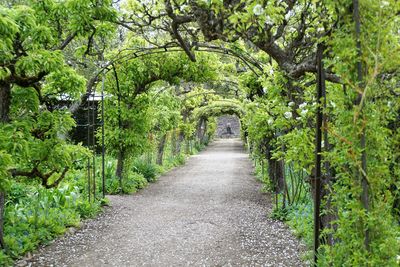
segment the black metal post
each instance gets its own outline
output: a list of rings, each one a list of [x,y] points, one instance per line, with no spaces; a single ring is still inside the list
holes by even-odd
[[[320,215],[321,197],[322,161],[322,135],[323,113],[323,100],[325,92],[325,76],[323,64],[322,60],[323,56],[324,48],[323,44],[318,44],[317,53],[317,86],[316,90],[317,100],[316,127],[316,133],[315,156],[315,166],[314,189],[314,263],[317,267],[318,255],[318,249],[320,245],[320,238],[321,224]]]
[[[105,142],[104,140],[105,136],[104,117],[104,95],[105,77],[105,73],[103,69],[101,96],[101,117],[102,137],[102,182],[102,192],[103,200],[105,197]]]
[[[96,155],[96,141],[95,136],[96,122],[96,118],[97,112],[95,100],[95,91],[94,89],[92,96],[92,142],[93,162],[93,176],[92,174],[93,180],[93,197],[95,201],[96,199],[96,159],[95,161]]]
[[[87,102],[87,146],[90,150],[90,93],[88,93]],[[90,157],[88,157],[87,171],[88,179],[88,197],[89,203],[91,200],[91,170],[90,161]]]
[[[359,175],[361,182],[362,190],[361,197],[361,201],[363,206],[368,213],[369,209],[369,201],[368,182],[366,177],[367,169],[366,143],[366,136],[365,125],[362,130],[360,138],[361,158],[361,171],[359,171]],[[359,5],[359,0],[353,0],[353,16],[355,27],[356,40],[356,44],[358,59],[356,64],[357,72],[357,85],[363,88],[363,78],[361,56],[362,58],[361,37],[361,25]],[[363,93],[359,91],[356,102],[356,105],[360,105],[359,106],[360,117],[363,117],[363,105],[362,101],[363,97]],[[367,250],[369,250],[370,237],[369,234],[369,230],[368,227],[365,231],[365,238],[364,243]]]

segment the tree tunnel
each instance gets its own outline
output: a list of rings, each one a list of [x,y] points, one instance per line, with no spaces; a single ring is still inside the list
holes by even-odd
[[[121,183],[125,170],[133,172],[129,161],[145,153],[151,161],[157,153],[157,163],[161,165],[166,145],[174,156],[186,151],[187,156],[194,145],[207,143],[216,128],[216,118],[224,114],[239,117],[243,137],[247,138],[254,161],[267,162],[272,191],[284,198],[275,206],[280,219],[288,219],[287,215],[305,204],[299,202],[297,184],[291,183],[293,170],[307,174],[296,178],[303,184],[311,185],[305,194],[311,216],[306,219],[307,231],[313,228],[313,238],[314,263],[336,266],[357,265],[384,265],[398,254],[398,250],[382,249],[395,247],[399,234],[399,178],[400,174],[399,87],[399,0],[362,1],[302,1],[284,0],[262,1],[180,1],[163,0],[95,1],[87,0],[9,1],[0,4],[2,38],[0,44],[0,172],[4,178],[0,184],[0,247],[5,248],[3,237],[3,212],[8,202],[4,197],[12,190],[9,185],[23,178],[41,183],[42,188],[57,187],[65,177],[84,170],[85,188],[80,189],[91,202],[105,196],[105,154],[117,162],[115,170],[110,171],[110,177],[118,176]],[[68,137],[75,125],[87,136],[83,147],[72,142]],[[95,146],[101,146],[101,170]],[[82,121],[74,122],[75,113],[80,113]],[[226,134],[233,131],[225,125]],[[221,86],[222,79],[229,85]]]
[[[197,122],[197,133],[198,139],[202,142],[206,142],[208,137],[206,134],[207,130],[207,124],[210,119],[217,119],[217,126],[215,130],[217,134],[217,137],[227,137],[231,136],[240,137],[241,126],[240,119],[244,116],[245,112],[240,102],[236,100],[232,99],[221,99],[223,100],[214,101],[207,104],[194,110],[194,117]],[[226,117],[222,119],[222,115],[231,115],[231,117]],[[231,130],[234,126],[235,131]]]

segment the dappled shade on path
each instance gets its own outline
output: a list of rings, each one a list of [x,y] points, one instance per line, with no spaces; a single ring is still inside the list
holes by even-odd
[[[299,257],[300,245],[284,224],[268,218],[272,205],[268,197],[260,192],[261,185],[253,178],[251,164],[238,139],[226,139],[216,141],[198,155],[191,157],[185,166],[176,169],[164,176],[156,183],[134,195],[122,196],[110,196],[112,207],[95,220],[90,221],[80,230],[61,239],[43,249],[29,261],[34,266],[48,266],[52,264],[56,266],[228,266],[302,266]]]

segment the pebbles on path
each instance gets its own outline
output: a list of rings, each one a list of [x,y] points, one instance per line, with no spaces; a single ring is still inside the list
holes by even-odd
[[[260,193],[261,186],[253,177],[251,164],[238,139],[226,139],[216,141],[200,154],[191,157],[185,166],[176,169],[161,177],[159,181],[136,194],[123,196],[109,196],[112,204],[96,219],[85,222],[82,228],[71,233],[40,249],[32,257],[16,262],[17,266],[238,266],[304,266],[299,257],[303,247],[283,223],[269,218],[272,207],[270,196]]]

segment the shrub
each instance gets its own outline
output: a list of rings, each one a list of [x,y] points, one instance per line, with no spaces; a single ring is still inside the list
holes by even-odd
[[[157,175],[158,174],[156,165],[139,159],[138,159],[133,162],[133,171],[143,175],[145,177],[148,182],[152,182],[156,181]]]
[[[184,165],[186,161],[186,157],[184,155],[180,154],[181,155],[176,156],[173,161],[173,165],[176,166]]]
[[[0,266],[10,266],[12,258],[16,258],[25,253],[33,250],[40,244],[46,243],[65,232],[68,227],[75,227],[79,226],[81,218],[87,218],[96,215],[100,210],[99,202],[89,203],[87,199],[79,187],[74,185],[75,180],[63,182],[58,188],[50,189],[46,189],[31,180],[30,184],[13,181],[5,209],[4,238],[8,251],[8,256],[0,252]]]
[[[148,182],[148,180],[143,174],[134,172],[129,172],[129,173],[125,179],[123,181],[123,192],[126,193],[130,193],[135,192],[138,190],[136,189],[141,189],[147,186]]]
[[[118,193],[130,194],[135,192],[139,189],[140,189],[144,188],[147,184],[148,183],[144,176],[141,174],[132,171],[125,175],[124,176],[122,180],[122,189],[121,187],[119,178],[113,175],[113,176],[107,178],[106,181],[106,192],[109,194],[120,194]]]

